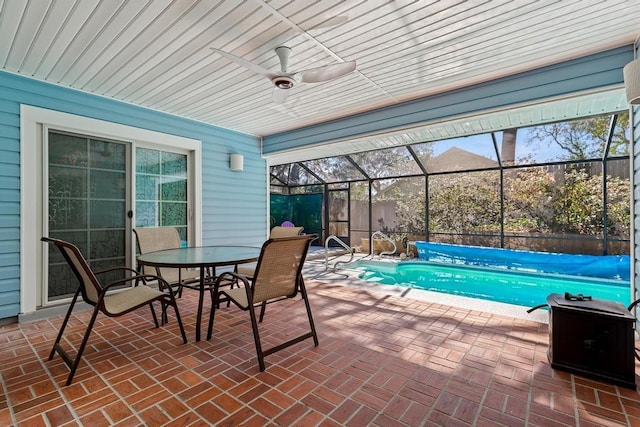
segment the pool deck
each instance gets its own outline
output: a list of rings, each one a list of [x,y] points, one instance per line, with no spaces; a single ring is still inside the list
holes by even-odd
[[[548,324],[548,312],[544,310],[537,310],[527,314],[527,307],[460,296],[412,288],[381,284],[363,280],[358,277],[359,271],[346,268],[340,268],[334,273],[331,268],[326,270],[324,251],[319,249],[307,261],[304,267],[305,277],[328,282],[335,283],[402,298],[407,298],[457,307],[475,311],[480,311]],[[356,253],[353,258],[354,262],[358,260],[371,260],[385,262],[398,262],[400,258],[372,256]],[[333,254],[335,258],[329,262],[333,265],[337,262],[348,262],[350,259],[349,255],[338,256],[337,252]]]

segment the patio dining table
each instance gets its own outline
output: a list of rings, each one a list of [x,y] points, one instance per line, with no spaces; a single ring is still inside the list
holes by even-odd
[[[195,340],[200,342],[201,332],[201,321],[205,291],[218,292],[211,287],[215,285],[216,267],[229,266],[256,261],[260,253],[261,247],[243,246],[221,245],[217,246],[189,247],[163,250],[138,255],[137,260],[139,266],[178,268],[200,268],[200,283],[195,287],[199,293],[195,332]],[[206,339],[212,338],[210,330]]]

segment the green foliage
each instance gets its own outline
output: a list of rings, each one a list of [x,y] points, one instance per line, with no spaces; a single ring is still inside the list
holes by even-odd
[[[602,158],[607,143],[611,118],[607,115],[584,119],[538,126],[531,129],[531,142],[541,142],[552,141],[566,153],[560,157],[565,160],[580,160]],[[628,155],[629,139],[628,131],[629,127],[629,120],[628,113],[620,113],[615,126],[608,157]]]
[[[433,179],[434,185],[430,186],[429,202],[430,226],[430,231],[471,233],[476,232],[495,232],[500,230],[500,210],[499,177],[498,172],[478,172],[476,173],[465,173],[439,176],[437,180]]]
[[[403,194],[397,193],[392,193],[394,197],[396,208],[396,215],[398,218],[398,223],[391,227],[385,225],[381,230],[386,233],[401,234],[403,238],[407,235],[424,235],[425,223],[425,192],[424,179],[406,179],[405,185],[402,186],[402,190],[407,192]],[[406,194],[411,194],[411,197],[406,197]]]
[[[505,174],[504,197],[505,219],[505,232],[527,233],[531,232],[556,234],[575,233],[587,235],[602,235],[604,227],[603,186],[602,175],[589,176],[584,170],[569,170],[565,172],[550,172],[541,167],[510,171]],[[430,178],[429,227],[430,232],[477,233],[496,233],[500,231],[500,199],[498,174],[494,172],[477,172],[446,175]],[[394,196],[398,223],[393,225],[381,224],[383,231],[396,234],[400,231],[411,234],[422,234],[425,220],[424,187],[415,179],[412,185],[404,185],[405,196]],[[607,229],[610,236],[629,238],[630,231],[629,194],[630,181],[626,179],[607,177]],[[553,178],[560,173],[560,179]]]
[[[601,175],[588,176],[586,172],[581,171],[571,171],[565,174],[565,185],[559,188],[557,196],[554,201],[555,218],[555,229],[559,231],[591,235],[601,235],[604,229],[603,181]],[[609,177],[607,179],[607,231],[610,236],[629,238],[630,230],[630,213],[629,209],[630,197],[630,182],[626,179]]]
[[[553,174],[549,173],[543,168],[537,167],[508,171],[505,175],[505,193],[504,197],[505,215],[505,232],[546,232],[550,230],[550,225],[553,219],[553,209],[550,203],[554,196],[555,188],[555,182]]]
[[[567,172],[564,177],[564,185],[559,187],[557,197],[553,200],[555,229],[567,232],[590,235],[602,235],[604,209],[602,201],[602,178],[597,176],[588,176],[584,170]]]
[[[628,179],[623,179],[609,176],[607,179],[607,231],[610,236],[626,239],[630,239],[630,223],[631,219],[630,206],[630,183]]]
[[[591,175],[584,170],[574,170],[567,168],[530,167],[522,169],[508,169],[504,171],[504,220],[500,215],[500,197],[499,174],[495,172],[466,172],[429,177],[429,228],[430,232],[475,233],[494,233],[500,231],[500,225],[503,220],[505,232],[558,234],[573,233],[588,235],[602,235],[605,227],[605,208],[603,204],[603,176],[597,173]],[[532,140],[552,141],[566,152],[565,158],[574,160],[602,158],[608,139],[611,120],[609,115],[541,126],[532,129]],[[607,234],[611,236],[628,239],[630,234],[630,180],[608,176],[607,181]],[[394,195],[399,223],[394,225],[394,229],[411,230],[421,230],[425,221],[424,202],[424,188],[416,185],[413,190],[398,181],[395,188],[407,190],[403,195]],[[628,113],[620,113],[615,127],[608,157],[628,155],[629,140],[628,131]]]
[[[398,219],[392,224],[387,224],[383,221],[379,219],[378,224],[379,229],[384,233],[393,238],[401,239],[410,234],[424,234],[425,214],[425,207],[424,203],[425,197],[425,193],[424,178],[407,178],[403,179],[398,179],[380,180],[377,194],[373,197],[373,203],[379,202],[392,201],[395,206],[395,214]]]

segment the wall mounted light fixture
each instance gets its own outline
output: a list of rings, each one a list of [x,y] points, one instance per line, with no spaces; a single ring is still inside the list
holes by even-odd
[[[239,154],[231,154],[230,157],[230,169],[233,171],[243,171],[244,167],[244,159],[243,155]]]
[[[636,105],[640,104],[640,59],[636,59],[629,63],[624,67],[623,72],[627,99],[629,104]]]

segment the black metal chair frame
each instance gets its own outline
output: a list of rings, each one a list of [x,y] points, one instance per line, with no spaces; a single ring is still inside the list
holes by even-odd
[[[312,315],[308,297],[302,274],[302,269],[310,243],[317,237],[313,234],[293,237],[269,239],[263,244],[255,272],[255,274],[251,280],[244,276],[233,272],[225,272],[216,278],[214,285],[214,299],[210,317],[208,333],[210,337],[213,327],[216,308],[219,304],[221,295],[225,295],[227,300],[233,301],[236,306],[245,311],[249,311],[260,372],[265,370],[264,356],[265,357],[309,338],[313,338],[314,344],[317,348],[319,343],[315,326]],[[264,254],[270,245],[277,241],[294,239],[306,240],[306,245],[298,266],[295,279],[296,283],[292,294],[266,301],[254,303],[253,292],[256,281],[260,276],[260,270]],[[263,321],[265,305],[296,297],[299,292],[305,305],[310,331],[268,349],[263,350],[258,327],[258,323]],[[243,307],[224,290],[219,291],[219,283],[225,280],[231,280],[243,283],[248,303],[247,307]],[[258,304],[261,308],[259,320],[256,315],[255,309]]]
[[[633,302],[627,307],[628,311],[632,312],[633,309],[640,304],[640,299],[638,299]],[[637,360],[638,359],[640,362],[640,349],[639,347],[635,347],[634,350],[634,354]]]
[[[136,270],[126,267],[113,267],[93,272],[88,265],[83,255],[75,245],[58,239],[43,237],[42,241],[56,245],[60,251],[79,282],[78,287],[72,299],[51,351],[48,359],[52,360],[57,351],[70,370],[67,378],[66,385],[71,384],[99,312],[103,312],[107,317],[117,317],[133,311],[146,305],[150,307],[155,327],[160,327],[152,302],[159,301],[162,306],[163,314],[166,306],[173,306],[177,322],[179,326],[183,341],[186,345],[187,340],[173,290],[165,280],[158,276],[150,275],[142,275]],[[159,288],[162,292],[155,297],[121,312],[111,313],[106,309],[104,300],[110,289],[134,281],[137,287],[141,282],[144,287],[147,281],[157,281]],[[93,311],[82,340],[74,358],[63,348],[60,342],[76,302],[80,293],[85,302],[93,307]],[[111,282],[105,285],[101,285],[95,276],[114,271],[123,271],[131,273],[131,276]],[[92,301],[87,294],[83,280],[90,280],[94,282],[90,286],[97,286],[99,290],[97,301]],[[74,262],[65,251],[65,247],[73,252],[80,263],[84,263],[83,267],[87,278],[79,271]]]

